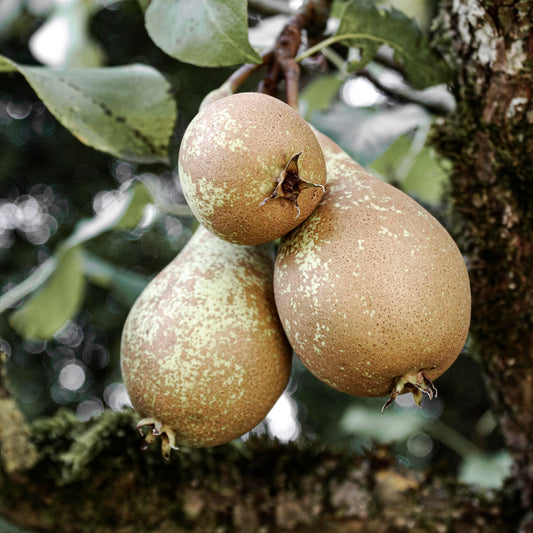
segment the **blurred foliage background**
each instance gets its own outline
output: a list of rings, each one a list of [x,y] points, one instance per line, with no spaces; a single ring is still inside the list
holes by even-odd
[[[0,315],[0,348],[10,356],[7,365],[10,381],[22,410],[30,420],[50,414],[60,407],[71,409],[84,421],[106,409],[120,410],[130,405],[120,377],[119,354],[121,331],[127,312],[141,288],[179,252],[196,227],[181,194],[175,164],[181,135],[207,93],[221,84],[234,68],[200,68],[173,59],[156,47],[145,30],[141,2],[94,0],[3,0],[0,4],[0,54],[22,64],[79,67],[144,63],[158,69],[170,83],[180,111],[171,142],[170,165],[133,163],[111,157],[82,144],[52,116],[20,73],[0,73],[0,295],[5,295],[44,263],[74,230],[81,219],[90,219],[112,208],[121,191],[136,180],[145,185],[153,202],[141,202],[135,227],[118,227],[102,232],[85,244],[79,311],[49,340],[24,340],[9,318],[24,301],[17,301]],[[268,432],[281,440],[314,439],[332,447],[361,453],[379,443],[388,443],[400,461],[416,469],[432,467],[459,475],[465,481],[499,487],[509,465],[474,355],[468,345],[452,368],[437,381],[439,396],[417,408],[409,395],[400,397],[393,407],[380,416],[382,400],[355,398],[329,389],[307,372],[295,358],[293,376],[286,392],[257,432]],[[444,85],[415,92],[385,61],[372,61],[363,71],[324,73],[304,68],[300,98],[301,112],[315,126],[333,138],[363,165],[413,196],[450,228],[451,220],[446,199],[448,162],[438,159],[427,141],[434,121],[454,107],[453,99]],[[286,15],[266,15],[260,2],[251,2],[248,15],[251,45],[271,44],[285,22]],[[429,0],[399,0],[393,3],[427,30],[436,6]],[[243,89],[255,90],[260,75],[252,76]]]

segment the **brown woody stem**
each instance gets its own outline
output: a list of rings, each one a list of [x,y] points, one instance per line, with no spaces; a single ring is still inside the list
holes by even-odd
[[[273,56],[273,52],[271,49],[260,54],[262,58],[262,62],[257,64],[248,63],[243,65],[236,70],[232,74],[221,86],[207,94],[201,104],[200,109],[204,108],[208,105],[224,97],[234,94],[239,88],[250,76],[252,74],[269,63]]]
[[[260,92],[273,95],[277,90],[280,81],[285,80],[286,84],[286,100],[289,105],[298,111],[298,95],[300,68],[295,59],[302,43],[302,31],[306,30],[309,41],[313,40],[324,31],[331,6],[331,0],[308,0],[295,14],[291,16],[278,38],[274,47],[274,53],[267,73],[259,88]]]

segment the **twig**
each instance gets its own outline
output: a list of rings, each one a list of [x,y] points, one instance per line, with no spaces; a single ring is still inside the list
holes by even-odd
[[[263,60],[260,64],[244,64],[235,71],[232,74],[221,86],[207,94],[201,104],[200,109],[204,108],[215,101],[227,96],[234,94],[243,83],[255,72],[266,65],[269,64],[273,56],[273,51],[269,50],[260,54]]]
[[[259,90],[268,94],[275,94],[280,80],[286,80],[286,99],[288,104],[298,111],[298,85],[300,73],[300,67],[295,59],[302,44],[302,33],[305,29],[309,41],[313,41],[322,34],[325,29],[331,6],[331,0],[308,0],[289,20],[283,29],[274,46],[274,55],[270,63],[267,75],[260,85]]]
[[[238,69],[228,78],[227,82],[230,89],[234,92],[248,79],[250,75],[264,66],[269,63],[273,55],[273,51],[271,50],[261,53],[262,63],[258,64],[245,64]]]
[[[298,111],[298,84],[300,72],[300,68],[294,59],[301,45],[301,31],[305,24],[305,19],[301,14],[296,14],[289,22],[282,31],[275,45],[275,56],[277,63],[286,82],[286,98],[289,105]]]
[[[259,85],[258,91],[270,95],[276,95],[280,81],[285,80],[286,84],[286,101],[292,107],[298,111],[298,88],[300,68],[295,59],[302,43],[302,33],[305,29],[307,33],[308,42],[314,42],[322,33],[326,26],[331,6],[331,0],[307,0],[299,10],[291,16],[278,38],[273,48],[261,54],[263,61],[259,64],[245,64],[238,69],[218,88],[208,94],[201,103],[200,110],[215,101],[235,93],[238,89],[249,77],[252,73],[263,67],[267,67],[266,73]]]

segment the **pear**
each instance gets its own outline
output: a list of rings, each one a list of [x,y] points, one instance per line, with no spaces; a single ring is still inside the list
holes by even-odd
[[[179,179],[186,199],[194,215],[209,230],[222,239],[238,244],[255,245],[272,241],[287,233],[306,219],[320,201],[324,188],[326,173],[324,157],[313,131],[301,116],[287,104],[273,97],[259,93],[237,93],[206,105],[190,123],[183,137],[179,152]]]
[[[285,336],[275,309],[272,280],[274,259],[272,246],[237,246],[219,239],[200,226],[178,256],[152,280],[133,305],[124,326],[121,345],[121,366],[124,382],[134,408],[143,418],[138,427],[148,426],[147,442],[161,435],[165,457],[176,444],[197,447],[216,446],[230,441],[253,429],[266,415],[284,390],[290,375],[292,350]]]
[[[436,393],[433,381],[449,368],[463,348],[469,330],[471,307],[469,278],[463,257],[453,239],[436,219],[408,195],[368,173],[326,136],[318,133],[317,137],[327,160],[327,191],[319,205],[308,219],[281,241],[276,261],[274,286],[277,308],[290,343],[305,366],[318,378],[335,389],[353,395],[371,397],[390,395],[388,405],[400,394],[411,391],[419,404],[423,392],[432,398]]]

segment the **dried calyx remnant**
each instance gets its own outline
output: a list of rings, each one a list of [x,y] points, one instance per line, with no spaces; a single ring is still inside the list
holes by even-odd
[[[177,450],[175,432],[169,427],[153,418],[144,418],[138,422],[137,427],[142,437],[143,435],[145,442],[144,450],[159,437],[161,438],[161,447],[162,455],[167,461],[170,457],[171,450]],[[148,425],[148,431],[145,435],[142,428]]]
[[[438,397],[438,392],[431,380],[424,375],[423,371],[418,371],[420,372],[407,374],[397,379],[391,395],[383,406],[381,413],[401,394],[412,392],[414,399],[419,407],[424,393],[431,399]]]
[[[277,198],[284,198],[293,203],[297,211],[296,218],[300,217],[300,210],[298,204],[298,198],[301,192],[308,188],[321,188],[325,191],[324,185],[318,184],[302,179],[299,175],[298,160],[302,152],[299,152],[292,156],[280,174],[275,180],[277,184],[271,196],[264,199],[258,206],[264,205],[267,201]]]

